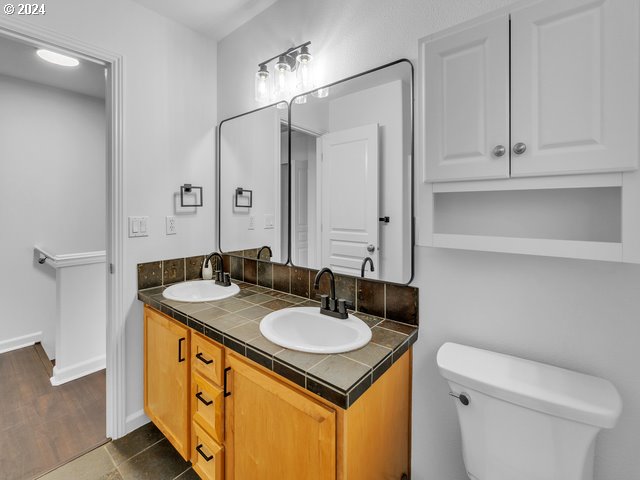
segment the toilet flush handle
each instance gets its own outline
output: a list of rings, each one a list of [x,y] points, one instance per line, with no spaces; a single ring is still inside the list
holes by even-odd
[[[469,396],[465,393],[456,394],[455,392],[449,392],[449,395],[456,398],[465,406],[469,405],[470,401]]]

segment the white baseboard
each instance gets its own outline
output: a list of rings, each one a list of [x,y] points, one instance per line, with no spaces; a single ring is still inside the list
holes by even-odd
[[[42,331],[27,335],[6,340],[0,342],[0,354],[3,353],[33,345],[38,342],[42,341]]]
[[[125,430],[127,434],[146,424],[150,422],[149,418],[146,415],[143,409],[132,414],[127,416],[125,422]]]
[[[53,369],[53,375],[49,380],[54,387],[106,368],[106,355],[92,358],[86,361],[60,369],[57,365]]]

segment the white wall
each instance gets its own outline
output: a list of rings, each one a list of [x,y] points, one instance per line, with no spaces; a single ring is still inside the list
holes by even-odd
[[[136,264],[154,260],[198,255],[213,250],[215,243],[214,173],[216,108],[216,48],[214,42],[129,0],[60,0],[47,5],[47,15],[7,19],[11,21],[25,21],[124,56],[124,215],[148,215],[150,219],[150,236],[130,239],[125,242],[124,302],[127,309],[126,328],[122,334],[126,340],[126,409],[128,417],[127,429],[131,430],[146,420],[143,413],[143,347],[142,304],[136,299],[137,285]],[[177,235],[165,236],[165,216],[174,213],[174,194],[184,182],[203,187],[204,205],[194,214],[177,216]]]
[[[448,396],[446,383],[436,374],[435,352],[444,341],[457,341],[543,361],[611,379],[620,390],[625,406],[618,427],[599,436],[596,452],[596,480],[633,480],[640,470],[640,457],[637,452],[640,423],[640,376],[637,358],[637,343],[640,338],[640,295],[640,266],[607,263],[423,248],[416,248],[416,286],[420,287],[420,337],[414,349],[413,478],[417,480],[465,480],[455,408]],[[510,0],[409,0],[402,2],[379,0],[329,0],[322,2],[307,0],[280,0],[262,14],[221,41],[218,46],[218,59],[225,68],[218,71],[219,118],[253,109],[252,82],[258,62],[291,45],[312,40],[312,53],[324,64],[323,81],[333,81],[402,57],[416,61],[418,38],[508,4]]]
[[[267,245],[272,248],[273,260],[279,262],[286,261],[286,252],[282,253],[280,232],[283,225],[280,210],[281,149],[280,110],[272,107],[222,123],[220,131],[221,184],[220,209],[221,223],[226,226],[221,232],[220,244],[223,251],[233,251],[257,248]],[[252,208],[235,207],[235,192],[238,186],[252,191]],[[274,223],[272,228],[266,228],[266,216],[272,216]],[[244,195],[240,200],[241,204],[248,201],[248,196]],[[253,218],[253,228],[249,227]]]
[[[50,358],[55,358],[56,286],[54,269],[34,261],[33,245],[46,247],[57,254],[105,250],[106,181],[105,144],[105,109],[103,100],[6,76],[0,75],[0,226],[0,260],[5,274],[0,277],[0,289],[4,306],[0,324],[0,345],[11,346],[13,339],[41,332],[43,346]]]

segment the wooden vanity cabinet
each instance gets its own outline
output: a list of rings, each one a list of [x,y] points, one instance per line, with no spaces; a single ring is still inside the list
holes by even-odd
[[[244,357],[189,329],[163,314],[145,305],[145,412],[186,460],[191,460],[195,472],[204,480],[294,480],[372,480],[401,479],[403,474],[409,474],[410,457],[411,349],[399,359],[347,409],[343,409]]]
[[[169,440],[185,460],[190,459],[190,425],[191,421],[188,402],[190,365],[189,359],[190,343],[190,329],[145,305],[144,313],[144,410],[147,415]]]

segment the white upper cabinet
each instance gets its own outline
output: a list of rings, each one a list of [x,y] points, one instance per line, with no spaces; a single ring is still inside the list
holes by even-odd
[[[422,124],[426,133],[425,154],[427,159],[425,176],[432,181],[487,178],[507,178],[509,174],[508,152],[509,144],[509,42],[508,16],[504,16],[456,33],[421,45],[422,66],[425,66],[421,93],[424,104]]]
[[[636,0],[546,0],[464,29],[458,28],[447,34],[428,37],[420,43],[422,79],[422,111],[424,180],[432,182],[458,180],[492,179],[512,177],[627,171],[638,168],[639,58],[638,21],[640,17],[640,2]],[[505,155],[498,157],[500,144],[505,147]]]

